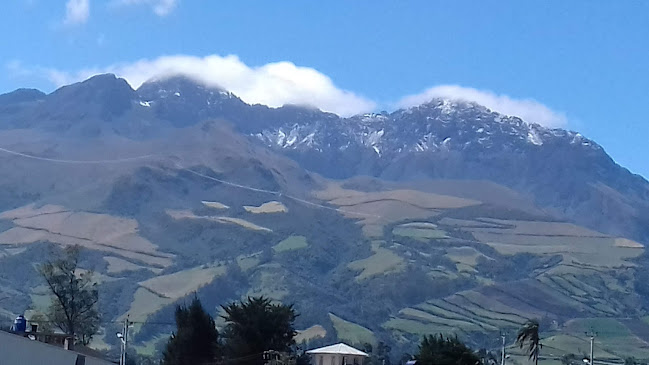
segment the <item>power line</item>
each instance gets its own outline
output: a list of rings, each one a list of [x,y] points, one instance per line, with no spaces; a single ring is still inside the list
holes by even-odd
[[[344,214],[377,218],[382,218],[382,216],[368,213],[359,212],[328,206],[310,201],[291,195],[280,192],[237,183],[207,175],[200,173],[189,168],[183,167],[176,163],[177,168],[191,173],[197,176],[224,184],[232,187],[260,193],[268,194],[280,197],[284,197],[306,205],[334,211]],[[115,164],[147,159],[161,156],[154,154],[150,154],[124,158],[118,159],[92,160],[77,160],[49,158],[37,156],[0,147],[0,152],[4,152],[13,155],[46,162],[72,164]]]
[[[179,169],[186,171],[198,176],[227,185],[238,188],[245,189],[250,191],[264,193],[280,197],[284,197],[293,200],[297,202],[316,207],[335,211],[346,214],[378,218],[382,218],[382,216],[373,214],[346,210],[308,201],[304,199],[277,191],[268,190],[235,183],[200,173],[188,168],[177,165]]]
[[[139,160],[146,159],[157,156],[153,154],[143,155],[131,157],[116,159],[94,160],[73,160],[65,159],[47,158],[19,152],[4,148],[0,147],[0,151],[9,154],[27,158],[41,161],[57,163],[74,164],[104,164],[121,163],[134,161]]]

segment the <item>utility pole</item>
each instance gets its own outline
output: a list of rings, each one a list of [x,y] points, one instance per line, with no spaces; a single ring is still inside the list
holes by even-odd
[[[126,365],[127,356],[128,336],[128,329],[130,325],[129,316],[128,314],[127,314],[124,331],[124,348],[123,355],[124,361],[123,365]]]
[[[590,352],[589,365],[594,365],[594,342],[596,334],[596,332],[592,332],[592,331],[589,333],[585,333],[590,336]]]
[[[591,361],[590,365],[594,365],[594,338],[595,338],[594,334],[591,334],[590,339],[590,361]]]
[[[502,339],[502,343],[501,360],[501,365],[505,365],[505,354],[506,338],[505,334],[501,334]]]
[[[121,344],[121,348],[119,364],[122,365],[126,365],[126,359],[127,355],[126,354],[128,342],[128,329],[130,325],[129,316],[128,314],[125,320],[122,332],[117,332],[117,336],[120,340]]]

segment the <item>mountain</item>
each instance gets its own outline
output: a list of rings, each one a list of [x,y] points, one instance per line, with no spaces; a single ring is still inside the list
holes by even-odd
[[[479,347],[499,347],[501,332],[512,335],[526,318],[539,317],[556,357],[577,352],[574,338],[586,327],[616,328],[616,337],[601,337],[608,358],[649,358],[649,324],[644,322],[649,302],[649,266],[643,247],[649,240],[649,182],[616,164],[598,144],[575,132],[542,127],[465,101],[437,99],[413,108],[346,118],[300,106],[271,107],[247,104],[231,92],[178,76],[152,80],[135,90],[115,75],[100,75],[47,94],[25,89],[0,96],[0,160],[5,168],[0,183],[0,317],[13,318],[17,313],[42,311],[47,302],[46,292],[32,264],[44,261],[50,251],[61,245],[78,244],[84,247],[83,268],[94,270],[101,294],[102,329],[93,346],[115,350],[118,341],[109,335],[128,312],[137,323],[132,339],[137,351],[152,352],[170,331],[174,305],[197,293],[216,316],[221,304],[249,295],[263,295],[294,304],[300,313],[298,339],[312,346],[340,339],[354,344],[388,342],[396,352],[413,350],[420,335],[439,332],[457,334]]]

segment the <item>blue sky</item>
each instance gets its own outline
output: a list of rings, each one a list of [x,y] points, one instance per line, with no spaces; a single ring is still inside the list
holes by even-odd
[[[346,114],[371,110],[388,110],[440,94],[476,99],[504,113],[518,114],[531,121],[576,130],[604,146],[615,160],[637,173],[649,176],[649,121],[645,110],[649,103],[649,1],[555,1],[393,1],[371,0],[318,1],[122,0],[5,0],[0,17],[0,31],[4,35],[0,49],[0,93],[20,87],[35,87],[48,92],[61,84],[76,81],[98,72],[113,71],[136,86],[155,72],[183,71],[227,87],[248,101],[272,105],[287,102],[310,102],[324,109]]]

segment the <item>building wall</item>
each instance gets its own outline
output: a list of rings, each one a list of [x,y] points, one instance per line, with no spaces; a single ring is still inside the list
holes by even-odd
[[[22,364],[37,365],[73,365],[77,364],[77,359],[83,359],[86,365],[113,365],[112,363],[103,360],[90,357],[86,357],[76,352],[67,350],[37,341],[30,340],[24,337],[0,331],[0,365],[18,365]]]
[[[346,355],[332,354],[315,354],[314,357],[314,361],[312,365],[363,365],[363,356]]]

